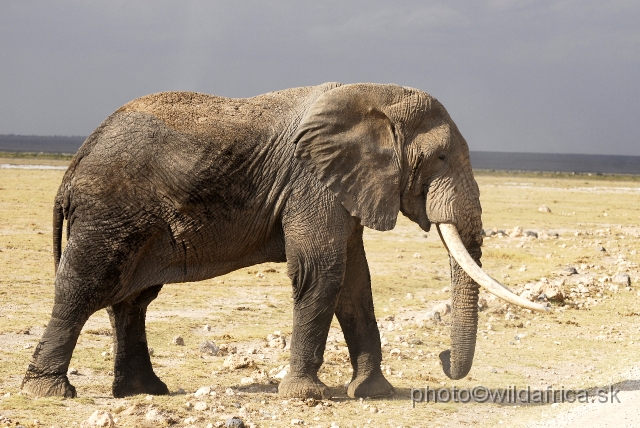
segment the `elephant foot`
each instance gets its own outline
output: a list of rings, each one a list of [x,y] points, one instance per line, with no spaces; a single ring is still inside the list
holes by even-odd
[[[349,385],[347,389],[347,395],[352,398],[357,398],[361,397],[365,398],[388,397],[395,394],[395,390],[391,384],[386,379],[380,371],[365,376],[357,376]]]
[[[112,393],[115,398],[121,398],[140,394],[151,395],[169,395],[169,390],[165,383],[162,381],[152,371],[145,373],[134,373],[118,374],[114,379],[112,387]]]
[[[40,397],[54,396],[68,398],[74,398],[77,396],[75,387],[70,383],[66,375],[57,375],[37,374],[32,371],[28,371],[23,380],[21,386],[21,390],[33,396]]]
[[[296,377],[289,375],[287,375],[280,384],[278,388],[279,395],[284,398],[302,398],[300,399],[313,398],[319,400],[332,398],[330,390],[324,383],[319,380],[317,376],[310,376]]]

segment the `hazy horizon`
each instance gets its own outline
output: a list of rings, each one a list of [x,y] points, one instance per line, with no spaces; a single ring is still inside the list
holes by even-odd
[[[473,3],[459,1],[369,1],[305,3],[289,1],[259,2],[186,1],[182,2],[116,0],[109,2],[69,1],[0,2],[0,134],[33,135],[89,135],[109,114],[132,99],[151,93],[172,90],[195,91],[230,97],[247,97],[296,86],[316,85],[327,81],[392,83],[419,88],[440,99],[474,151],[583,154],[640,155],[640,84],[640,3],[630,0],[603,2],[592,0],[579,1],[485,0]]]

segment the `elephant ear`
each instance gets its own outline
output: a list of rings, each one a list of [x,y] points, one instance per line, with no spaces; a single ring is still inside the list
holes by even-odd
[[[405,89],[398,86],[386,85],[360,84],[342,86],[323,93],[313,104],[302,119],[294,139],[296,143],[295,155],[305,169],[311,172],[334,193],[343,206],[365,226],[381,231],[394,229],[400,205],[400,135],[394,122],[387,113],[395,111]]]

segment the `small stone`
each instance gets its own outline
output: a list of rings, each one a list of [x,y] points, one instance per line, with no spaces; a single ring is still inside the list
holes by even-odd
[[[441,318],[450,313],[451,311],[451,306],[447,303],[444,303],[444,302],[434,306],[433,311],[435,313],[439,313],[439,314]]]
[[[71,366],[68,370],[68,374],[72,375],[76,375],[78,374],[78,370],[74,368],[71,368]]]
[[[244,423],[241,419],[234,417],[230,418],[228,418],[225,423],[226,428],[243,428],[245,427]]]
[[[243,377],[240,382],[242,386],[243,385],[250,385],[254,383],[255,383],[255,381],[253,377]]]
[[[515,320],[520,318],[515,314],[511,312],[507,312],[505,315],[505,320]]]
[[[407,342],[411,345],[421,345],[422,343],[422,341],[418,338],[412,338]]]
[[[414,298],[414,295],[411,293],[407,293],[406,298],[408,300],[410,300]]]
[[[198,389],[194,394],[195,397],[200,397],[209,395],[211,393],[211,389],[209,386],[205,386]]]
[[[282,336],[277,336],[279,337],[275,337],[268,341],[267,347],[275,348],[284,349],[286,346],[286,341],[284,337]]]
[[[25,348],[23,349],[28,349],[32,348],[33,345],[29,344],[25,344],[23,347]]]
[[[400,356],[401,354],[401,350],[398,348],[393,348],[390,352],[390,356],[394,357],[395,356]]]
[[[537,295],[531,290],[524,290],[521,294],[520,292],[520,297],[522,297],[528,300],[533,301],[537,298]]]
[[[191,416],[193,417],[189,417],[184,420],[184,424],[186,425],[190,425],[195,424],[198,420],[199,418],[195,416]]]
[[[198,402],[196,402],[194,406],[194,409],[198,411],[204,411],[208,409],[208,405],[206,402],[200,401]]]
[[[209,341],[204,341],[199,345],[199,349],[201,353],[208,355],[215,356],[220,352],[220,348],[213,342]]]
[[[227,344],[223,343],[219,345],[219,351],[218,356],[224,356],[234,354],[238,353],[237,352],[237,347],[229,344]]]
[[[621,273],[616,275],[610,280],[615,284],[617,284],[625,286],[630,286],[631,282],[631,279],[629,275],[625,273]]]
[[[521,237],[523,236],[523,232],[521,228],[522,227],[517,226],[513,228],[513,229],[509,234],[510,237],[512,238]]]
[[[211,326],[209,324],[205,324],[207,325],[204,325],[203,330],[206,331],[211,331]]]
[[[432,310],[427,312],[426,311],[425,318],[430,319],[436,322],[440,322],[441,321],[441,317],[439,312]]]
[[[277,379],[282,379],[288,374],[290,369],[290,365],[287,365],[280,371],[275,375],[273,377]]]
[[[599,245],[596,247],[596,251],[602,252],[606,252],[606,250],[603,246]]]
[[[560,271],[561,276],[562,275],[569,276],[578,274],[577,270],[573,267],[568,267]]]
[[[538,238],[538,233],[533,231],[528,231],[524,232],[524,234],[525,236],[534,238]]]
[[[150,347],[148,348],[148,352],[150,356],[154,356],[154,348]]]
[[[551,213],[551,211],[549,207],[545,205],[541,205],[538,209],[539,212],[547,213]]]
[[[291,421],[291,425],[303,425],[304,423],[305,422],[301,419],[292,419]]]
[[[478,301],[478,310],[481,311],[485,310],[488,306],[488,303],[486,299],[484,298],[479,298]]]
[[[180,346],[184,346],[185,345],[184,340],[182,336],[178,335],[179,336],[175,336],[172,340],[172,344]]]
[[[151,421],[162,423],[166,423],[167,419],[158,409],[154,408],[151,408],[145,415],[145,419]]]
[[[246,356],[234,354],[235,355],[230,355],[224,360],[223,366],[228,368],[232,370],[253,366],[254,363],[253,360]]]
[[[421,258],[421,254],[418,252],[417,252],[413,254],[413,258],[419,259]]]
[[[88,419],[80,423],[80,428],[90,428],[99,427],[110,428],[115,427],[114,421],[110,413],[98,410],[96,410]]]
[[[564,301],[564,295],[562,291],[558,287],[554,286],[546,286],[543,294],[545,295],[546,299],[550,301],[554,301],[559,303]]]

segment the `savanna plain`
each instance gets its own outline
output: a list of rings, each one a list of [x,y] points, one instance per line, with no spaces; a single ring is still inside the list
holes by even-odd
[[[402,216],[393,232],[365,231],[365,246],[371,271],[374,299],[383,345],[383,370],[398,392],[390,399],[348,399],[343,386],[352,378],[348,352],[337,321],[331,327],[320,378],[333,389],[333,400],[283,400],[277,396],[277,385],[287,369],[292,321],[291,287],[284,264],[270,263],[251,267],[199,283],[167,284],[147,312],[148,339],[155,371],[168,385],[172,395],[159,397],[137,396],[114,400],[111,396],[113,361],[111,328],[105,310],[97,311],[85,325],[73,355],[69,377],[79,393],[77,399],[35,398],[20,393],[21,379],[47,322],[53,305],[52,202],[64,170],[0,169],[0,426],[51,427],[88,426],[92,414],[112,419],[117,427],[191,426],[196,427],[220,427],[232,416],[241,419],[245,426],[280,427],[296,425],[326,427],[413,427],[453,425],[481,426],[526,426],[569,409],[577,403],[473,402],[419,402],[412,406],[411,388],[471,388],[481,385],[495,392],[514,386],[519,389],[587,389],[622,385],[639,365],[640,327],[640,226],[640,176],[608,176],[477,171],[486,233],[482,258],[484,270],[520,294],[535,301],[547,301],[553,310],[545,315],[516,308],[481,292],[476,358],[468,378],[452,382],[442,372],[437,354],[449,348],[449,267],[447,253],[434,230],[426,233]],[[66,165],[68,160],[33,157],[0,159],[0,164]]]

